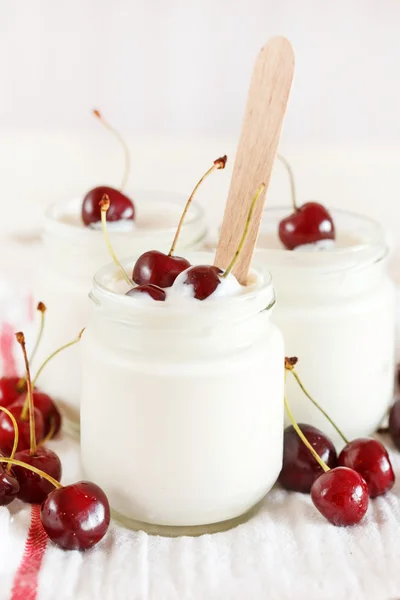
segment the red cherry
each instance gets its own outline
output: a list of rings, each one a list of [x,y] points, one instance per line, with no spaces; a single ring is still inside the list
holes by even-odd
[[[39,475],[25,468],[15,465],[13,469],[20,486],[18,497],[22,501],[35,504],[39,504],[43,502],[50,492],[54,491],[54,485]],[[62,468],[60,460],[56,453],[48,448],[42,446],[37,448],[35,453],[32,456],[29,449],[16,453],[15,459],[33,466],[54,478],[59,482],[62,474]]]
[[[26,389],[26,384],[19,389],[19,384],[22,378],[18,377],[2,377],[0,380],[0,405],[6,407],[13,403]]]
[[[314,482],[324,471],[310,451],[305,445],[296,432],[293,426],[288,426],[284,432],[283,466],[280,474],[278,480],[285,489],[291,490],[304,493],[309,493]],[[331,469],[337,466],[337,456],[335,448],[330,439],[318,429],[310,425],[304,424],[298,424],[302,432],[320,457]]]
[[[361,475],[352,469],[345,467],[339,466],[320,475],[313,484],[311,490],[311,497],[314,504],[319,511],[328,521],[337,526],[348,526],[358,524],[364,516],[368,508],[369,498],[367,484]]]
[[[161,288],[155,285],[151,284],[144,284],[146,285],[141,285],[131,289],[131,290],[126,293],[127,296],[133,296],[142,294],[146,294],[156,301],[166,301],[166,295],[165,291]]]
[[[48,395],[35,389],[33,396],[35,408],[41,412],[44,423],[44,438],[49,434],[50,430],[53,430],[52,438],[60,431],[62,423],[62,417],[56,405],[49,395]],[[23,407],[26,397],[26,393],[14,403],[14,406],[19,406]]]
[[[94,483],[82,481],[75,484],[56,489],[50,493],[41,506],[41,520],[44,528],[51,540],[64,549],[77,550],[85,550],[90,548],[100,541],[106,533],[110,522],[110,507],[105,493]]]
[[[203,300],[209,297],[216,289],[221,282],[221,276],[223,272],[219,267],[208,265],[200,265],[189,268],[182,283],[186,285],[190,285],[193,287],[194,297],[199,300]]]
[[[338,458],[338,465],[350,468],[361,474],[368,486],[370,498],[372,498],[385,493],[393,487],[395,481],[395,477],[391,463],[386,449],[380,441],[370,438],[358,438],[348,443],[341,452]]]
[[[282,220],[279,225],[279,237],[281,241],[287,249],[292,250],[297,247],[306,244],[314,243],[318,241],[330,239],[335,240],[335,227],[331,216],[327,209],[319,203],[313,202],[308,202],[298,208],[290,215]]]
[[[393,442],[396,447],[400,450],[400,400],[397,400],[391,408],[389,416],[389,432],[391,436]]]
[[[82,217],[83,223],[87,226],[101,221],[101,213],[100,202],[105,194],[110,198],[110,207],[107,213],[107,221],[133,220],[135,217],[135,211],[133,203],[128,197],[119,191],[113,188],[105,186],[101,186],[95,188],[88,192],[84,198],[82,206]]]
[[[16,498],[20,488],[18,481],[11,470],[10,474],[4,467],[0,465],[0,506],[5,506],[9,504]]]
[[[133,269],[132,278],[135,283],[139,285],[152,284],[162,288],[166,288],[171,287],[178,275],[182,272],[190,267],[190,263],[184,258],[176,256],[171,256],[155,250],[151,250],[146,252],[139,257],[136,262]]]
[[[18,400],[16,403],[8,407],[8,409],[15,418],[17,422],[19,434],[19,440],[17,448],[17,452],[25,449],[30,448],[30,431],[29,414],[24,421],[21,417],[22,408]],[[0,451],[9,456],[12,450],[14,441],[14,429],[13,424],[7,414],[1,412],[0,417]],[[44,422],[41,412],[36,408],[34,409],[36,438],[39,442],[44,436]]]

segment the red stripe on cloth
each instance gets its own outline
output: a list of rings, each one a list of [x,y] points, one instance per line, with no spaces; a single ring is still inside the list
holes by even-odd
[[[15,336],[14,329],[9,323],[4,322],[2,325],[2,328],[0,336],[0,350],[1,358],[3,362],[3,370],[2,374],[8,376],[16,376],[18,371],[14,355]]]
[[[40,518],[40,505],[32,505],[31,512],[31,522],[22,560],[15,576],[12,590],[10,600],[36,600],[37,596],[38,582],[38,577],[46,547],[48,538],[43,528]]]

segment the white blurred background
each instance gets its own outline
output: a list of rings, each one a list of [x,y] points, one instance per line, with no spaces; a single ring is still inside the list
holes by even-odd
[[[86,192],[89,187],[104,183],[117,186],[122,168],[122,155],[116,143],[89,113],[95,106],[126,135],[132,150],[132,188],[163,188],[187,192],[215,157],[226,152],[232,166],[252,65],[259,49],[271,35],[284,34],[291,40],[296,52],[296,74],[280,149],[295,165],[300,199],[316,199],[329,205],[365,212],[382,220],[396,238],[400,215],[400,2],[396,0],[196,0],[71,0],[63,3],[52,0],[0,0],[0,184],[1,212],[0,231],[25,230],[39,226],[44,207],[52,200]],[[229,182],[229,171],[218,175],[203,188],[201,199],[214,226],[220,220]],[[289,203],[287,180],[277,165],[268,202],[272,204]]]

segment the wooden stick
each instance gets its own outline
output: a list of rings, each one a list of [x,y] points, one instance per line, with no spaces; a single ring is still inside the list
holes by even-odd
[[[255,209],[247,238],[233,272],[241,284],[246,284],[249,270],[258,235],[268,186],[279,142],[281,131],[294,73],[294,52],[287,38],[277,37],[270,40],[262,49],[255,63],[248,96],[237,153],[214,264],[223,269],[228,266],[238,246],[254,192],[261,182],[265,182],[266,188]]]

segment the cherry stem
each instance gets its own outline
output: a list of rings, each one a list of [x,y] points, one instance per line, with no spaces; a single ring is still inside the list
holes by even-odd
[[[328,472],[330,469],[326,464],[321,458],[312,446],[303,433],[295,420],[291,411],[285,394],[284,399],[285,408],[292,424],[296,432],[305,445],[313,455],[315,459],[324,471]]]
[[[39,447],[44,445],[53,438],[55,431],[55,420],[53,416],[51,416],[50,421],[51,419],[51,424],[50,429],[48,433],[44,439],[38,444]]]
[[[257,190],[255,195],[251,203],[250,207],[246,221],[244,230],[238,246],[234,256],[227,268],[222,276],[225,279],[231,271],[235,265],[242,250],[247,237],[250,225],[257,202],[261,194],[264,190],[266,186],[266,183],[261,183]]]
[[[349,441],[336,424],[326,412],[310,394],[304,386],[300,378],[296,372],[293,365],[287,364],[287,361],[285,359],[285,369],[291,372],[293,376],[296,380],[299,386],[303,392],[306,396],[312,403],[324,416],[330,423],[345,443],[346,445]]]
[[[63,487],[58,481],[43,471],[33,466],[21,461],[15,459],[0,457],[0,463],[4,463],[10,465],[19,466],[26,469],[31,471],[37,474],[51,483],[55,488],[59,489]]]
[[[39,311],[41,315],[41,320],[39,332],[33,349],[29,358],[29,362],[31,365],[33,361],[36,354],[42,338],[45,324],[45,313],[47,309],[44,303],[43,302],[39,302],[37,306],[37,311]]]
[[[35,386],[37,381],[43,370],[50,361],[57,355],[64,350],[76,344],[80,341],[82,336],[85,329],[82,329],[77,338],[65,344],[56,350],[51,354],[47,357],[38,370],[34,378],[32,383],[33,387]]]
[[[227,156],[225,155],[215,160],[212,166],[200,179],[197,183],[192,192],[186,204],[181,217],[173,240],[168,256],[172,256],[175,250],[177,243],[182,227],[185,218],[194,197],[198,189],[204,180],[215,170],[224,169],[227,161]]]
[[[287,159],[281,155],[278,154],[277,157],[280,161],[285,167],[289,176],[290,182],[291,193],[292,203],[294,210],[297,211],[298,209],[296,198],[296,190],[294,174],[291,166]]]
[[[12,451],[10,457],[10,459],[14,459],[15,454],[17,450],[19,439],[19,432],[17,422],[13,414],[6,408],[2,406],[0,406],[0,411],[4,412],[10,419],[13,425],[14,431],[14,441]],[[7,467],[7,471],[10,472],[11,468],[11,464],[10,463]]]
[[[36,354],[42,338],[44,329],[45,321],[45,313],[47,309],[43,302],[39,302],[37,306],[37,310],[41,313],[41,320],[39,332],[33,349],[30,356],[29,361],[31,365]],[[25,387],[25,378],[21,377],[17,384],[17,390],[22,393]]]
[[[16,333],[16,338],[21,347],[24,359],[26,371],[27,391],[27,397],[29,409],[30,440],[30,454],[33,455],[36,453],[37,447],[36,441],[35,422],[34,410],[33,389],[30,373],[29,361],[27,355],[25,341],[25,335],[21,332]],[[21,418],[23,418],[22,414],[23,410],[21,413]]]
[[[98,110],[94,108],[93,113],[100,121],[114,136],[118,141],[123,148],[124,156],[125,163],[124,172],[121,184],[121,191],[123,191],[127,183],[129,177],[130,171],[130,153],[127,145],[124,139],[119,132],[115,129],[106,121]]]
[[[120,270],[124,278],[127,282],[129,284],[130,288],[135,287],[133,283],[122,266],[122,265],[115,254],[111,243],[108,235],[107,226],[107,217],[106,219],[107,212],[110,206],[110,200],[108,195],[104,194],[102,199],[100,202],[101,213],[101,217],[103,232],[106,244],[108,248],[110,254],[113,260],[116,265]]]

